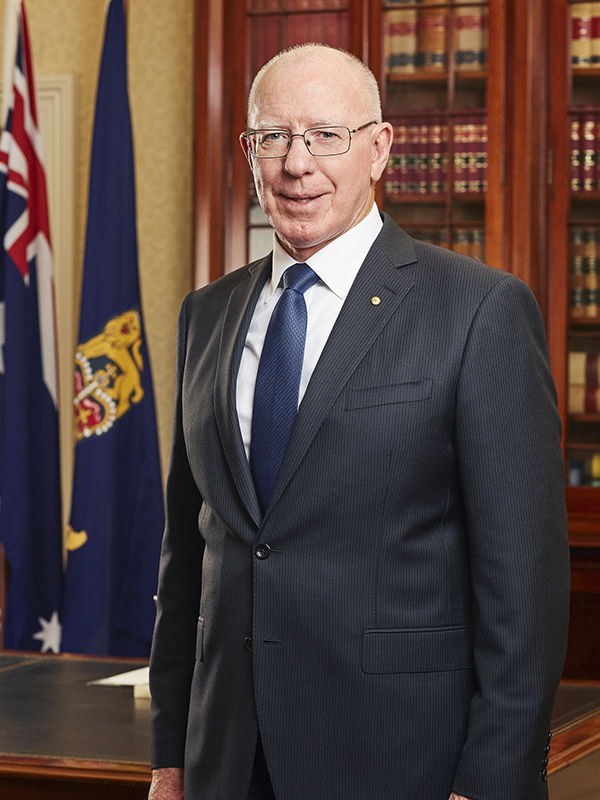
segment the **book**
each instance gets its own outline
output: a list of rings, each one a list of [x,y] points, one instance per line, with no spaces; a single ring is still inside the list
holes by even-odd
[[[395,125],[393,128],[393,140],[385,171],[384,186],[384,190],[387,197],[393,198],[400,194],[400,126]]]
[[[447,183],[447,156],[446,152],[447,146],[447,126],[443,124],[443,120],[439,119],[432,119],[429,124],[428,133],[428,191],[433,194],[438,194],[446,191]]]
[[[582,184],[582,174],[580,156],[580,124],[579,117],[573,116],[570,121],[571,158],[571,189],[574,193],[580,191]]]
[[[481,193],[487,192],[488,185],[487,178],[487,124],[485,121],[479,123],[479,136],[478,138],[479,148],[477,156],[477,161],[479,177],[479,186],[478,191]]]
[[[568,358],[568,409],[570,414],[595,413],[600,413],[600,383],[599,379],[600,363],[600,357],[599,353],[571,351]]]
[[[597,266],[597,256],[595,230],[591,229],[583,229],[583,257],[582,261],[583,281],[584,288],[583,297],[584,316],[590,318],[594,318],[598,316],[598,299],[599,301]]]
[[[600,68],[600,2],[593,2],[591,5],[591,56],[590,60],[591,66]]]
[[[592,3],[575,3],[571,5],[571,63],[573,69],[589,68],[591,64],[592,50]]]
[[[448,9],[443,7],[434,7],[432,8],[422,8],[418,10],[417,25],[417,38],[418,42],[417,57],[417,67],[423,71],[443,71],[446,66]]]
[[[407,127],[407,159],[408,163],[407,178],[407,188],[408,192],[414,194],[418,193],[419,181],[420,149],[420,125],[417,120],[413,120],[411,124]]]
[[[584,317],[583,299],[584,281],[583,265],[584,253],[584,230],[580,228],[572,228],[570,232],[569,284],[570,306],[570,316],[575,319]]]
[[[455,228],[452,233],[452,250],[465,255],[471,255],[471,241],[470,230],[465,228]]]
[[[595,131],[596,127],[596,117],[592,114],[585,114],[581,116],[579,124],[580,142],[580,152],[579,159],[581,163],[580,174],[580,191],[593,191],[596,187],[596,180],[595,167],[596,155],[595,151],[596,145],[596,135]]]
[[[484,69],[486,64],[485,25],[484,6],[459,6],[454,9],[454,26],[453,35],[456,71],[459,72],[480,71]]]
[[[485,229],[481,228],[474,228],[471,232],[471,250],[470,255],[475,258],[481,261],[485,261]]]
[[[600,189],[600,115],[595,116],[594,139],[594,190],[596,191]]]
[[[468,138],[468,125],[464,118],[456,118],[454,122],[453,131],[453,147],[454,151],[453,156],[453,192],[462,194],[467,192],[468,188],[468,161],[469,155],[467,150]]]
[[[481,135],[482,137],[481,125],[477,117],[467,119],[466,126],[466,133],[467,145],[466,149],[467,155],[467,191],[470,193],[479,193],[481,190],[481,186],[479,164],[479,157],[481,146]]]
[[[417,9],[404,9],[388,11],[385,16],[384,44],[386,55],[386,71],[390,75],[410,74],[416,72],[417,38]]]
[[[430,126],[427,120],[424,120],[419,123],[419,147],[418,162],[416,166],[417,173],[418,193],[423,194],[428,193],[430,189],[429,178],[429,136]]]

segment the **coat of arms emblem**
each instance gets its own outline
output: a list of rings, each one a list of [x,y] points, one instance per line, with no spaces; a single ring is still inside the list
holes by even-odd
[[[111,319],[105,326],[102,332],[86,342],[79,344],[75,356],[75,441],[105,434],[118,418],[125,414],[132,404],[140,402],[145,393],[141,385],[141,373],[143,369],[143,359],[140,351],[142,342],[140,317],[137,311],[129,310]]]

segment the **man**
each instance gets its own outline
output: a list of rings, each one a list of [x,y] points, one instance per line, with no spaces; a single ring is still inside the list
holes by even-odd
[[[188,296],[180,316],[175,421],[157,621],[151,666],[154,738],[152,798],[188,800],[449,800],[540,800],[545,797],[550,714],[564,658],[569,578],[560,429],[539,309],[525,285],[507,273],[412,239],[374,207],[374,187],[386,165],[393,131],[381,118],[376,80],[351,55],[311,44],[282,53],[259,73],[250,92],[247,132],[242,139],[262,206],[275,231],[273,254]]]

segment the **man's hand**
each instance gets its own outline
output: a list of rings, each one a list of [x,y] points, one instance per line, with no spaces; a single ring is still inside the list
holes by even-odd
[[[456,793],[452,793],[449,799],[450,800],[472,800],[469,798],[467,798],[463,796],[457,795]]]
[[[177,768],[162,768],[152,770],[152,779],[148,796],[148,800],[183,800],[184,796],[184,773],[183,769]]]

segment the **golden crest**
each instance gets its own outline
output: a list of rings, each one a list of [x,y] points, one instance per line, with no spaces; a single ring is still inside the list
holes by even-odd
[[[127,412],[132,403],[138,403],[145,396],[141,383],[141,373],[143,369],[143,361],[140,351],[142,342],[140,318],[137,311],[131,310],[110,319],[101,333],[84,343],[79,344],[75,356],[75,441],[106,433],[117,419]]]

